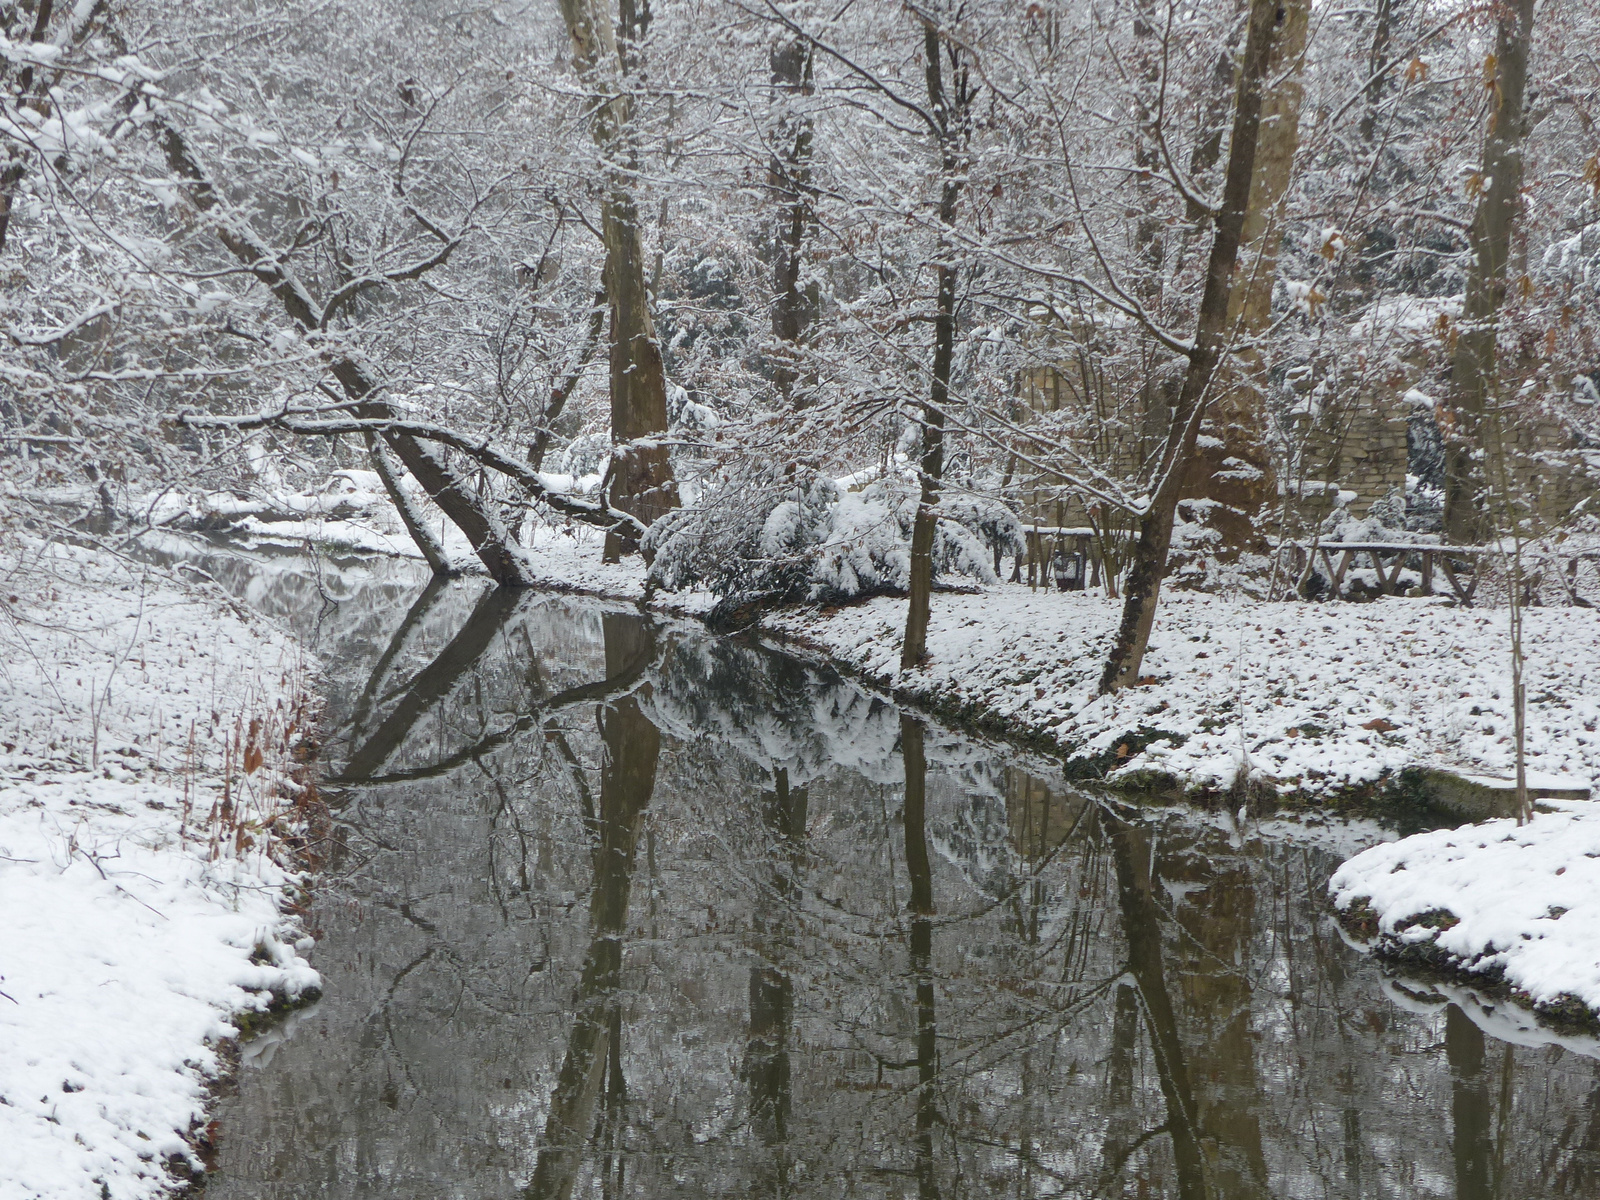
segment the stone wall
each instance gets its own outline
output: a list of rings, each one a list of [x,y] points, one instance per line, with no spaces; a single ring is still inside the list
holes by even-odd
[[[1288,500],[1282,534],[1290,539],[1310,536],[1334,508],[1336,497],[1342,496],[1346,510],[1359,521],[1375,516],[1396,527],[1404,516],[1409,463],[1408,424],[1414,415],[1428,420],[1422,398],[1412,389],[1418,372],[1414,369],[1312,412],[1303,409],[1282,418],[1279,441],[1282,490]],[[1558,420],[1531,411],[1506,429],[1503,443],[1517,487],[1534,501],[1536,514],[1547,528],[1562,522],[1582,500],[1595,497],[1600,483],[1600,450],[1582,451]],[[1078,448],[1108,472],[1130,478],[1159,432],[1156,414],[1124,410],[1117,434],[1102,434]],[[1080,528],[1090,522],[1079,499],[1060,499],[1056,486],[1065,481],[1060,475],[1034,479],[1020,493],[1023,523]],[[1057,412],[1082,403],[1087,391],[1069,368],[1038,368],[1020,380],[1020,398],[1037,413]]]

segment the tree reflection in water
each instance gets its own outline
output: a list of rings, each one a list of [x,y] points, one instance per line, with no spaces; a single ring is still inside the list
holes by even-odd
[[[328,725],[342,736],[337,819],[346,853],[322,883],[313,913],[328,996],[222,1106],[222,1161],[212,1200],[303,1197],[834,1196],[938,1197],[1589,1196],[1600,1174],[1600,1079],[1590,1058],[1553,1046],[1510,1049],[1479,1030],[1477,1009],[1422,987],[1391,993],[1375,965],[1346,946],[1327,917],[1321,887],[1339,855],[1311,844],[1240,839],[1203,817],[1122,808],[1049,782],[1049,768],[906,715],[821,668],[599,602],[479,593],[467,584],[405,594],[377,574],[340,580],[346,602],[321,616],[319,649],[342,683]],[[320,594],[289,572],[282,587],[308,604]]]
[[[585,820],[592,843],[592,881],[589,905],[591,938],[572,1003],[572,1027],[553,1093],[532,1180],[527,1189],[528,1200],[562,1200],[571,1195],[594,1118],[595,1100],[603,1095],[604,1121],[603,1173],[620,1190],[625,1182],[623,1156],[618,1153],[626,1096],[622,1041],[622,961],[639,827],[654,790],[661,740],[658,730],[641,711],[639,695],[628,694],[598,708],[596,718],[604,745],[599,812]],[[619,677],[650,657],[652,639],[643,619],[609,612],[602,618],[607,679]]]

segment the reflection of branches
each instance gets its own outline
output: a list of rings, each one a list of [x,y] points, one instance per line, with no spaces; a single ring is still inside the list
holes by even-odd
[[[369,716],[374,698],[390,667],[408,642],[411,631],[419,625],[432,610],[444,592],[444,577],[435,574],[418,595],[372,670],[365,686],[353,707],[349,723],[352,739],[360,734]]]
[[[467,621],[432,663],[414,677],[398,705],[366,741],[352,752],[342,772],[333,781],[343,783],[370,779],[399,747],[419,719],[440,700],[449,695],[462,675],[479,660],[491,641],[521,602],[520,594],[502,589],[485,590]]]
[[[640,659],[620,676],[579,685],[556,694],[507,726],[429,765],[378,775],[368,775],[353,781],[370,786],[438,778],[501,747],[523,733],[547,720],[556,712],[574,705],[593,702],[608,703],[630,693],[655,663],[655,659]],[[587,788],[580,788],[580,794],[587,798]]]

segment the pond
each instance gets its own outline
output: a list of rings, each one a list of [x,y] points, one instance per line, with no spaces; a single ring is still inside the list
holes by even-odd
[[[326,997],[248,1046],[239,1079],[218,1104],[219,1151],[208,1200],[326,1197],[1179,1197],[1511,1197],[1600,1195],[1600,1073],[1589,1044],[1556,1040],[1465,992],[1395,979],[1344,940],[1324,901],[1325,879],[1371,827],[1235,823],[1211,814],[1112,802],[1064,784],[1048,762],[903,712],[824,666],[600,600],[428,583],[407,565],[215,555],[204,563],[239,594],[294,626],[328,666],[325,763],[335,819],[310,916]]]

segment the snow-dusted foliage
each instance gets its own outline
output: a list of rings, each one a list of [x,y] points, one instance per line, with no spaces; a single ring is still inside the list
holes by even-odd
[[[843,490],[836,480],[815,471],[732,478],[709,492],[701,505],[672,513],[652,527],[644,547],[652,558],[651,585],[669,591],[704,588],[727,600],[837,601],[878,592],[905,590],[909,579],[911,530],[918,500],[915,485],[901,478],[878,479],[857,490]],[[933,552],[935,575],[960,575],[993,583],[993,553],[1015,554],[1021,549],[1021,530],[1015,516],[1001,504],[960,497],[940,503]]]

